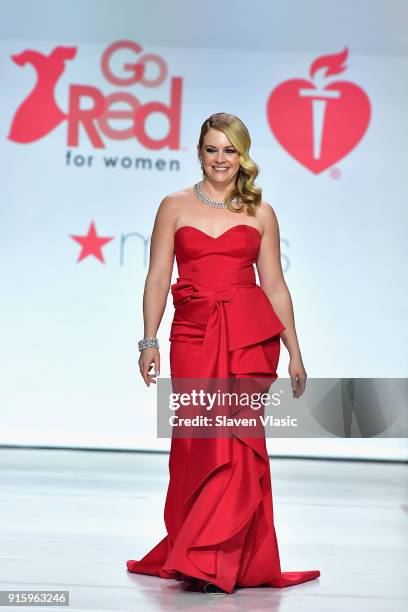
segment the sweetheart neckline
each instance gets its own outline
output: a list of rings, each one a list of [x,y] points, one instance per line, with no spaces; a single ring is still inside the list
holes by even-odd
[[[221,234],[220,235],[215,237],[208,234],[202,230],[194,226],[189,225],[185,225],[180,227],[175,231],[174,235],[175,235],[182,229],[188,228],[193,229],[201,233],[207,237],[213,240],[217,240],[222,237],[230,231],[235,228],[242,227],[247,227],[253,229],[258,235],[261,240],[261,235],[258,229],[248,224],[238,224],[231,227],[226,230]]]

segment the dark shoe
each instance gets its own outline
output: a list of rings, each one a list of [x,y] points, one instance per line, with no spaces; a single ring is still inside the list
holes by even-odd
[[[228,593],[216,585],[210,582],[196,578],[189,578],[185,584],[184,590],[204,593],[211,594],[228,594]]]
[[[228,594],[227,592],[216,585],[210,582],[205,582],[203,588],[203,592],[211,594]]]

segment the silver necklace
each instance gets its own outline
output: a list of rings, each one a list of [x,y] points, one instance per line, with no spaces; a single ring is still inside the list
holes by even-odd
[[[214,207],[221,208],[228,208],[225,202],[214,200],[210,198],[201,191],[200,186],[200,182],[194,184],[194,188],[195,193],[200,200],[209,205]],[[232,204],[235,204],[239,202],[238,197],[234,196],[232,199]]]

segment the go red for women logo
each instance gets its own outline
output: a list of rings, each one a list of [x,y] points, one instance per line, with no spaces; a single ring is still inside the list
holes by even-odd
[[[150,53],[140,55],[143,50],[141,46],[132,41],[123,40],[110,45],[102,54],[100,67],[103,75],[109,84],[117,86],[120,90],[106,95],[95,86],[86,84],[70,84],[67,93],[67,109],[60,109],[55,98],[55,88],[68,63],[77,56],[77,47],[58,46],[47,55],[34,50],[26,50],[10,57],[19,66],[32,65],[36,72],[37,78],[34,88],[20,105],[13,118],[8,139],[18,143],[30,143],[45,137],[63,122],[67,122],[67,145],[71,147],[79,147],[80,126],[94,148],[105,148],[105,139],[120,140],[136,139],[148,149],[157,150],[167,147],[171,149],[178,149],[180,141],[180,122],[182,78],[173,76],[170,81],[170,101],[168,105],[159,101],[142,102],[128,89],[136,85],[148,88],[155,88],[162,84],[168,76],[168,68],[164,59],[158,55]],[[169,130],[166,136],[160,139],[153,139],[146,132],[146,122],[151,113],[162,113],[168,120]],[[117,64],[115,55],[123,51],[130,53],[129,60],[120,67],[123,74],[117,74],[112,66]],[[110,124],[110,119],[126,119],[126,128],[118,129]],[[153,65],[153,72],[158,75],[151,79],[147,75],[149,65]],[[86,107],[82,104],[84,97],[88,99]],[[120,110],[113,107],[118,103],[122,106]]]
[[[329,83],[329,78],[345,71],[344,63],[348,55],[348,51],[346,47],[342,53],[318,57],[310,66],[310,76],[312,80],[294,79],[286,81],[273,90],[267,102],[267,117],[270,128],[278,141],[287,152],[304,166],[317,174],[341,160],[355,148],[367,130],[371,114],[370,102],[365,92],[357,84],[342,80],[335,80]]]

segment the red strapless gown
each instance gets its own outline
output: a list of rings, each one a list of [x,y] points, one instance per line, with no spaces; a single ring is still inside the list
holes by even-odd
[[[265,437],[249,438],[228,437],[200,438],[177,438],[172,436],[169,460],[169,482],[164,512],[167,535],[140,560],[127,560],[127,567],[130,572],[153,575],[168,579],[184,580],[191,577],[211,582],[230,593],[237,587],[251,587],[263,585],[282,588],[320,577],[320,570],[282,572],[274,524],[270,470]],[[254,266],[260,247],[260,232],[252,226],[242,224],[233,227],[215,238],[191,226],[182,226],[175,233],[175,251],[179,276],[171,288],[175,310],[170,337],[170,362],[172,378],[238,377],[265,376],[275,381],[280,349],[280,334],[285,328],[275,313],[266,294],[256,282]]]

